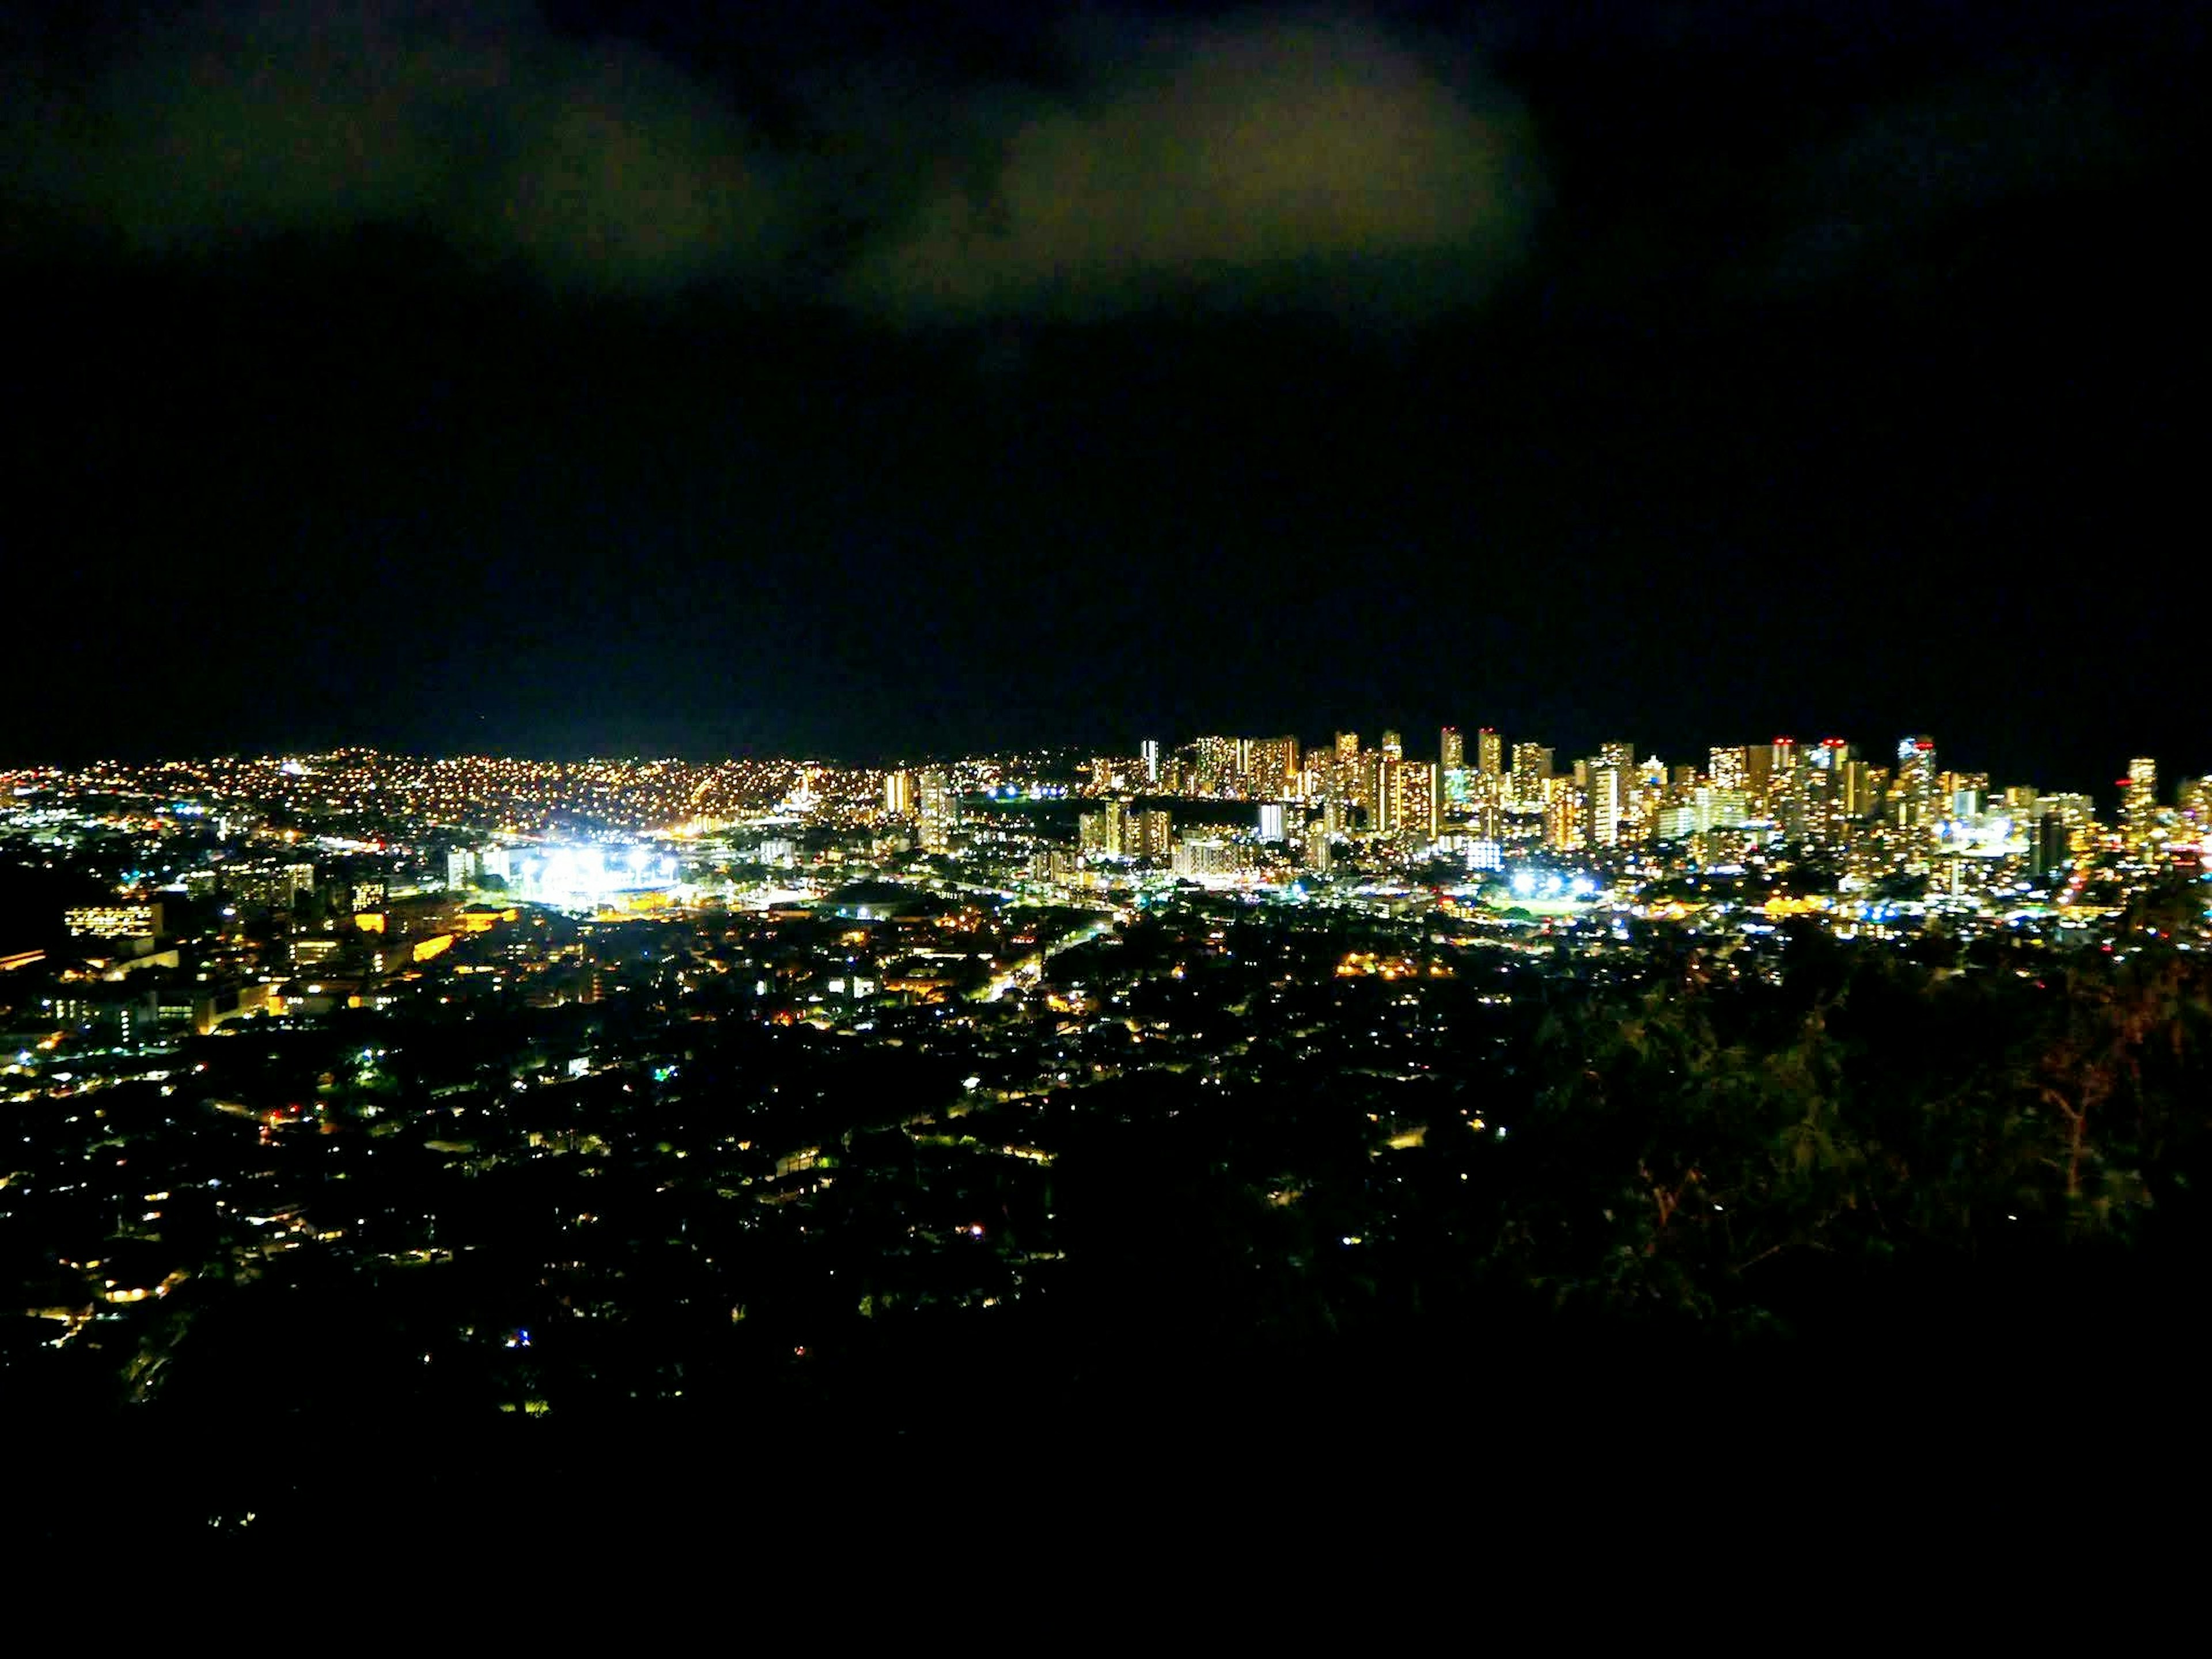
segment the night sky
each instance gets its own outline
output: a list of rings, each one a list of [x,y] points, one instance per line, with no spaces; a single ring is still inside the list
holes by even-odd
[[[1876,754],[1925,729],[1954,763],[2046,787],[2106,787],[2140,752],[2176,774],[2212,770],[2202,648],[2205,151],[2191,104],[2204,72],[2203,8],[2042,3],[1566,3],[1157,11],[815,0],[797,8],[292,0],[187,7],[80,1],[9,9],[0,26],[0,210],[12,431],[0,449],[0,544],[13,611],[0,763],[334,745],[543,754],[816,752],[859,760],[1049,742],[1117,749],[1200,732],[1404,729],[1417,752],[1445,720],[1583,751],[1613,737],[1686,761],[1715,742],[1843,734]]]

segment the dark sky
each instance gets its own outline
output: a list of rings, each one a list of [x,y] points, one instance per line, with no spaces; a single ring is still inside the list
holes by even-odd
[[[0,448],[0,549],[14,609],[0,761],[369,744],[535,753],[815,751],[863,757],[1052,741],[1117,747],[1207,731],[1496,726],[1577,753],[1614,736],[1687,760],[1714,742],[1842,734],[1875,751],[1924,728],[1958,763],[2050,787],[2107,785],[2135,752],[2208,771],[2198,606],[2204,328],[2202,8],[2042,3],[1567,3],[1158,11],[812,0],[805,8],[307,0],[175,5],[12,7],[0,30],[0,212],[14,433]]]

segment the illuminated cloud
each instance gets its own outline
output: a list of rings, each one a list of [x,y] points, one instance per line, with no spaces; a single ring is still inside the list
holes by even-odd
[[[1095,24],[1067,38],[1064,93],[1000,85],[916,87],[914,67],[890,58],[795,76],[784,90],[803,111],[803,138],[778,151],[762,143],[723,90],[633,43],[560,35],[524,0],[210,0],[170,22],[147,24],[89,83],[0,109],[0,149],[46,201],[149,251],[228,254],[272,237],[394,225],[428,233],[478,261],[586,289],[652,292],[706,278],[842,297],[866,313],[907,320],[1094,317],[1167,298],[1412,313],[1477,296],[1520,248],[1534,191],[1530,141],[1519,109],[1454,50],[1321,12],[1257,15],[1222,25]]]
[[[1809,159],[1780,195],[1790,228],[1759,279],[1785,288],[1860,276],[1877,260],[1883,280],[1893,285],[1920,275],[1905,245],[1913,236],[1988,210],[2079,188],[2128,161],[2135,144],[2125,113],[2097,86],[2048,72],[2014,72],[1937,87],[1913,99],[1871,110],[1832,148]]]
[[[413,0],[267,0],[213,5],[148,33],[93,87],[71,121],[53,130],[37,161],[48,195],[150,250],[218,250],[270,234],[396,223],[426,229],[489,261],[517,260],[561,283],[617,289],[659,287],[762,254],[776,229],[775,195],[734,113],[671,65],[633,47],[563,40],[545,28],[534,7],[501,0],[440,6]]]
[[[1353,21],[1307,15],[1152,33],[1135,46],[1102,33],[1084,57],[1097,68],[1088,94],[1063,101],[1007,96],[970,103],[971,150],[945,157],[899,225],[866,252],[849,276],[848,295],[862,306],[913,319],[1001,314],[1094,315],[1174,296],[1317,304],[1341,309],[1419,309],[1477,294],[1520,245],[1532,196],[1530,149],[1524,123],[1508,100],[1477,78]]]

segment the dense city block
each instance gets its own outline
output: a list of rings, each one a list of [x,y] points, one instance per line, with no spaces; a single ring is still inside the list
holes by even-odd
[[[2149,760],[2131,763],[2118,811],[1940,768],[1933,738],[1909,737],[1875,765],[1840,741],[1716,748],[1700,766],[1635,760],[1625,742],[1565,766],[1542,744],[1444,730],[1433,760],[1381,741],[1211,738],[1119,757],[994,756],[883,771],[807,763],[428,761],[367,752],[18,772],[7,778],[0,1260],[10,1292],[0,1366],[9,1395],[67,1413],[184,1424],[618,1422],[635,1413],[749,1406],[788,1415],[866,1392],[884,1420],[929,1419],[980,1365],[1033,1403],[1175,1362],[1199,1377],[1273,1364],[1300,1376],[1414,1343],[1483,1375],[1620,1336],[1714,1346],[1852,1341],[1972,1270],[1980,1307],[2183,1224],[2203,1126],[2206,900],[2198,860],[2212,780],[2160,797]]]

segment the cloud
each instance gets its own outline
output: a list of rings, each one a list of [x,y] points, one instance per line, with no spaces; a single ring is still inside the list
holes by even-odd
[[[1101,32],[1083,44],[1090,89],[1066,100],[1002,94],[969,102],[967,145],[943,154],[902,220],[867,249],[848,276],[847,294],[860,305],[914,320],[1019,314],[1093,316],[1175,296],[1365,309],[1422,308],[1478,293],[1520,247],[1534,195],[1530,138],[1517,109],[1493,88],[1358,21],[1307,15],[1154,32],[1136,42]]]
[[[1519,107],[1447,46],[1326,12],[1258,14],[1211,26],[1092,22],[1061,36],[1062,88],[935,82],[894,56],[778,76],[770,36],[751,76],[786,100],[773,148],[719,88],[635,43],[561,35],[525,0],[206,0],[179,17],[143,26],[87,84],[40,81],[35,117],[0,109],[0,159],[46,203],[147,251],[227,256],[273,237],[398,225],[429,233],[487,267],[520,266],[563,287],[648,294],[712,278],[811,298],[838,296],[866,315],[905,321],[1095,318],[1159,301],[1321,307],[1370,315],[1423,311],[1476,296],[1518,254],[1535,194],[1532,144]]]
[[[2128,163],[2135,149],[2125,116],[2102,88],[2051,71],[2012,70],[1944,85],[1868,112],[1840,141],[1807,161],[1781,196],[1789,228],[1757,281],[1785,289],[1855,276],[1878,258],[1887,281],[1899,282],[1917,275],[1899,246],[1931,229],[1970,222],[1976,213],[2080,187]]]
[[[47,197],[149,250],[222,249],[270,234],[400,223],[427,228],[480,258],[518,261],[560,283],[619,289],[659,287],[769,253],[781,228],[773,167],[755,152],[734,112],[670,64],[628,45],[566,41],[547,28],[532,6],[495,0],[436,6],[422,0],[266,0],[207,6],[172,24],[150,28],[91,88],[69,119],[51,125],[30,170]]]

